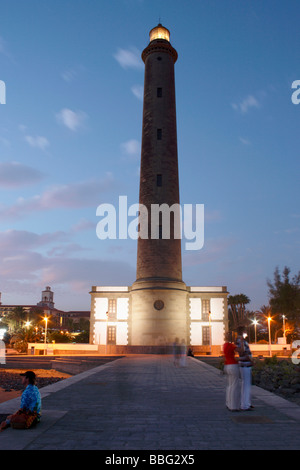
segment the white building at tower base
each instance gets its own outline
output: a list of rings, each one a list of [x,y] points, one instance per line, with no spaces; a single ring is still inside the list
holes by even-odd
[[[147,333],[148,326],[141,321],[140,334],[135,334],[133,339],[134,326],[133,295],[132,286],[93,286],[91,293],[90,343],[98,346],[99,352],[104,354],[153,353],[167,352],[177,337],[180,343],[183,339],[187,347],[191,347],[194,353],[221,354],[224,337],[228,325],[227,290],[226,286],[194,287],[186,287],[185,300],[186,311],[182,313],[182,305],[177,312],[177,302],[171,302],[172,292],[161,290],[159,298],[157,298],[157,292],[153,293],[152,311],[150,317],[158,326],[156,336],[151,335],[152,341]],[[185,318],[186,328],[179,331],[166,328],[168,318],[164,320],[160,331],[160,319],[167,315],[172,324],[177,315]],[[172,303],[171,309],[168,313],[168,304]],[[145,292],[140,292],[141,299]],[[153,333],[153,324],[150,331]],[[147,304],[149,309],[149,300]]]

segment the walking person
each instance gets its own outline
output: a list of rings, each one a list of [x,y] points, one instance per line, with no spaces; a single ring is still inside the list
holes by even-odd
[[[226,404],[227,408],[231,411],[239,411],[240,405],[240,395],[239,370],[239,366],[238,362],[235,357],[236,345],[232,341],[232,335],[229,331],[225,335],[225,342],[223,346],[224,360],[224,371],[226,375]]]
[[[253,407],[251,403],[251,396],[252,374],[252,356],[250,348],[248,343],[244,337],[244,328],[239,326],[238,331],[238,337],[236,342],[237,350],[239,357],[239,362],[241,381],[241,403],[240,408],[244,411],[250,411]]]
[[[173,354],[174,364],[176,367],[179,366],[180,357],[181,353],[181,349],[180,347],[179,340],[176,336],[174,343],[173,344]]]
[[[185,341],[183,338],[180,347],[180,366],[185,367],[186,365],[186,346]]]

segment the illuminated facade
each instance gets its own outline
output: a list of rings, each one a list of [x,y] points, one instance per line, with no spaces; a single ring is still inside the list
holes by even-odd
[[[170,217],[170,237],[165,239],[162,235],[162,223],[158,220],[156,227],[151,226],[151,208],[155,205],[179,205],[179,187],[176,116],[175,83],[174,65],[178,57],[177,52],[170,43],[170,32],[160,24],[150,31],[150,42],[141,55],[145,65],[143,119],[139,203],[147,208],[148,219],[147,223],[148,231],[147,236],[138,238],[136,280],[132,286],[122,287],[93,286],[91,293],[91,319],[90,342],[110,351],[154,352],[173,343],[176,338],[197,349],[207,351],[213,347],[221,347],[227,327],[227,287],[187,287],[182,278],[181,241],[174,235],[175,217]],[[157,233],[157,237],[153,237],[152,233]]]

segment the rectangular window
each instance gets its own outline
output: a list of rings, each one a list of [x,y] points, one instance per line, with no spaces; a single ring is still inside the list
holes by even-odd
[[[115,345],[116,343],[116,327],[114,326],[108,326],[107,329],[107,344],[110,344]]]
[[[117,303],[116,299],[109,299],[108,302],[108,321],[116,321],[117,308]]]
[[[116,299],[109,299],[108,306],[108,312],[111,313],[116,313]]]
[[[162,187],[162,176],[161,174],[157,174],[157,187]]]
[[[202,321],[209,321],[210,304],[210,300],[209,299],[205,299],[203,300],[202,301]]]
[[[208,326],[203,326],[202,329],[202,345],[210,345],[210,327]]]
[[[162,88],[157,88],[157,97],[160,97],[158,98],[162,97]]]
[[[157,140],[161,140],[162,138],[162,129],[157,129]]]

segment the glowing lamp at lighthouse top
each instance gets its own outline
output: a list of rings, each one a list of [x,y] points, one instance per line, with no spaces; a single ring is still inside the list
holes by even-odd
[[[157,25],[157,26],[150,31],[150,42],[154,40],[160,39],[167,40],[169,43],[170,39],[170,34],[169,30],[160,24]]]

